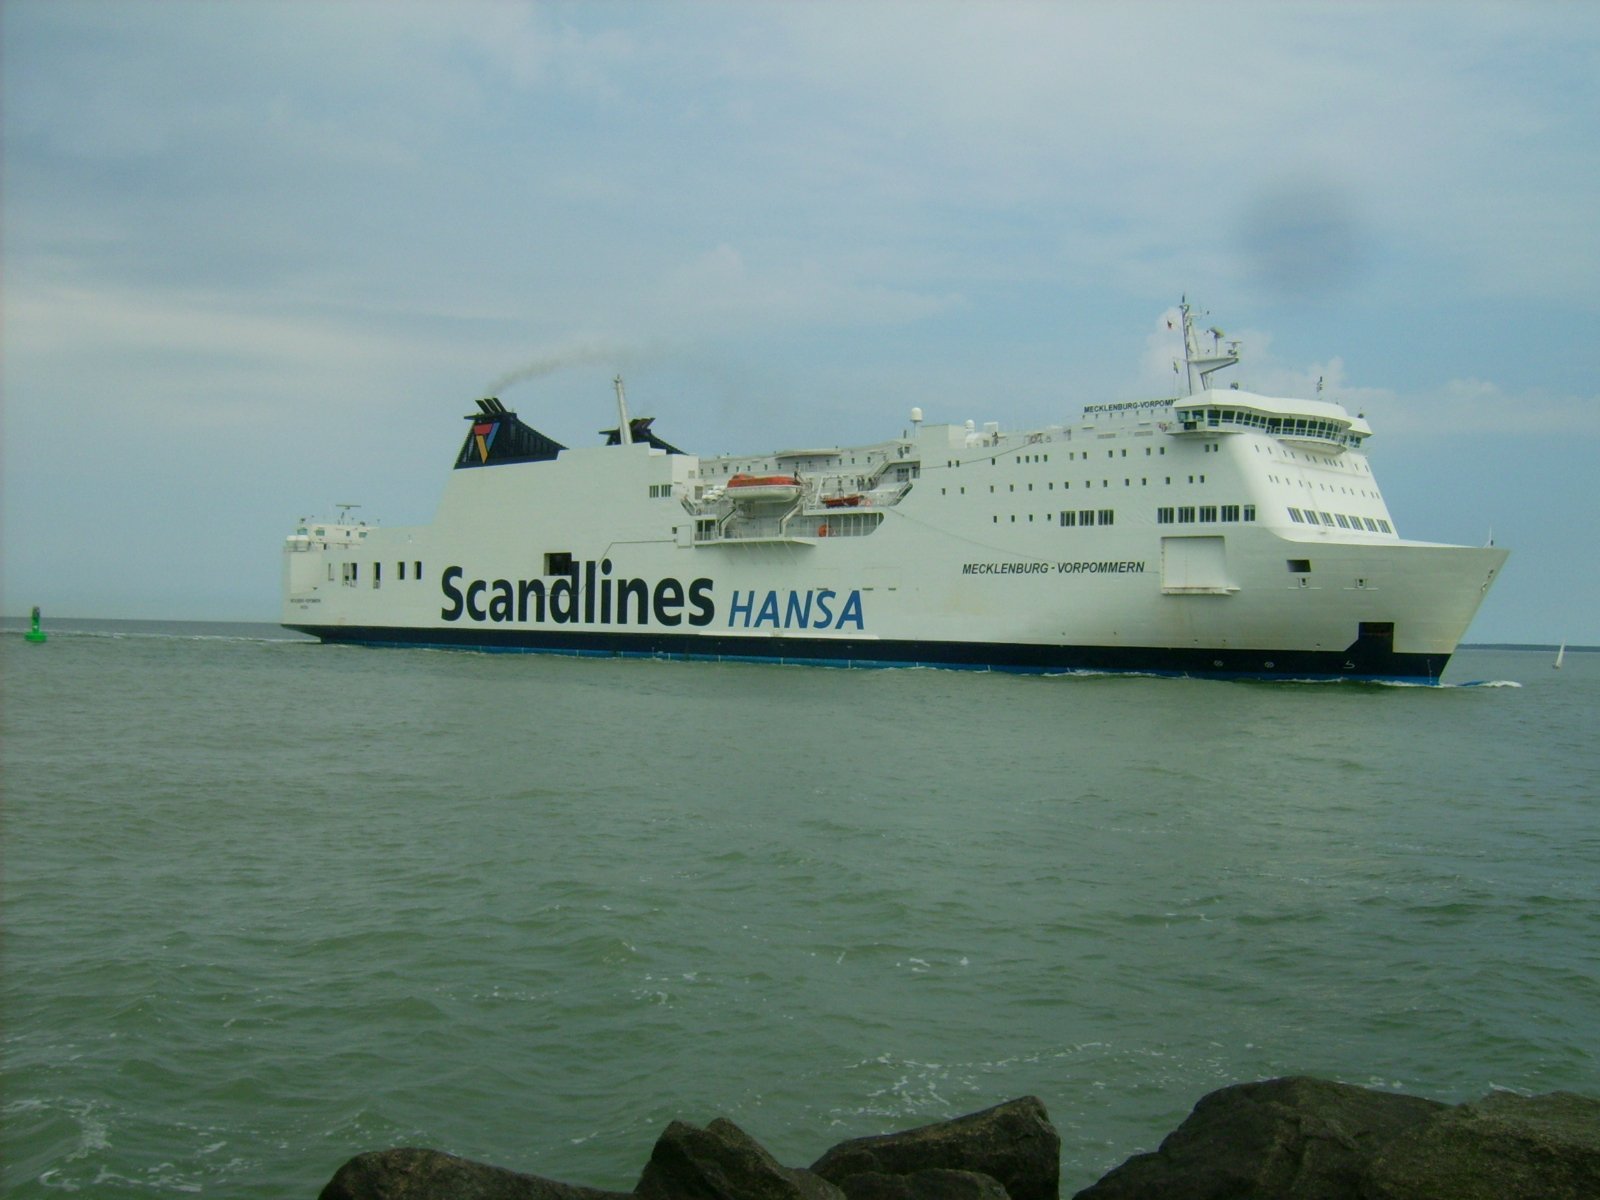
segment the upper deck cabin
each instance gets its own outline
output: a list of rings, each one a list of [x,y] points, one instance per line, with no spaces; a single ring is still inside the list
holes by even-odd
[[[1335,453],[1348,449],[1360,449],[1372,431],[1362,415],[1351,416],[1340,404],[1322,401],[1268,397],[1233,389],[1208,389],[1198,394],[1172,402],[1175,435],[1255,432],[1286,441],[1299,442]]]
[[[650,499],[677,498],[697,521],[697,543],[709,540],[706,521],[722,541],[832,510],[878,510],[895,507],[926,472],[975,467],[1012,471],[1056,462],[1077,471],[1092,458],[1138,459],[1224,450],[1222,443],[1236,434],[1258,443],[1256,493],[1241,500],[1265,501],[1272,487],[1358,492],[1372,511],[1353,515],[1353,528],[1389,532],[1388,519],[1361,450],[1371,431],[1363,416],[1326,400],[1275,397],[1209,384],[1212,374],[1238,362],[1238,342],[1223,343],[1221,330],[1209,330],[1214,346],[1202,350],[1188,304],[1182,305],[1185,357],[1191,390],[1189,396],[1087,405],[1079,420],[1032,430],[1002,430],[998,422],[923,425],[921,409],[911,410],[912,428],[895,439],[868,445],[824,447],[705,457],[685,453],[654,435],[650,419],[630,416],[620,378],[616,379],[618,425],[602,432],[609,447],[646,444],[660,463],[645,470]],[[573,451],[527,426],[496,399],[481,400],[454,464],[460,469],[591,456],[595,450]],[[1123,486],[1201,487],[1219,476],[1222,460],[1208,458],[1209,473],[1119,473]],[[830,536],[844,528],[876,528],[876,519],[831,522]],[[782,480],[784,488],[749,489],[750,476]],[[1302,523],[1302,505],[1279,506],[1289,523]],[[1110,473],[1093,473],[1095,480],[1075,476],[1086,488],[1093,481],[1110,487]],[[999,479],[992,485],[1014,491],[1032,484]],[[584,480],[599,484],[587,466],[574,466]],[[1326,524],[1344,528],[1335,513]],[[781,513],[773,506],[779,498],[787,502]],[[1063,476],[1062,491],[1074,485]],[[1231,465],[1246,461],[1229,454]]]

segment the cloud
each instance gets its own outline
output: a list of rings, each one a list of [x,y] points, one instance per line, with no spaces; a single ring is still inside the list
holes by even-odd
[[[1502,441],[1557,438],[1567,443],[1600,438],[1600,395],[1553,394],[1540,388],[1511,391],[1492,381],[1468,378],[1450,380],[1430,390],[1398,396],[1385,418],[1386,430],[1399,437],[1429,438],[1444,442],[1489,434]]]
[[[1369,9],[1328,6],[1235,9],[1081,5],[874,5],[839,38],[840,9],[824,4],[786,7],[777,23],[784,62],[759,64],[781,85],[787,80],[830,98],[821,118],[831,127],[809,147],[821,167],[873,199],[935,197],[944,211],[1053,208],[1065,260],[1083,255],[1112,269],[1112,285],[1155,258],[1195,269],[1217,261],[1217,242],[1235,244],[1227,275],[1278,292],[1352,282],[1360,265],[1398,249],[1489,293],[1583,295],[1588,289],[1573,261],[1595,267],[1600,251],[1590,200],[1600,161],[1593,92],[1581,53],[1559,53],[1567,39],[1596,48],[1597,21],[1524,19],[1496,7],[1454,11],[1446,28],[1434,7]],[[1534,87],[1512,63],[1554,59],[1556,80]],[[1218,54],[1249,69],[1203,69]]]
[[[325,282],[380,276],[391,296],[478,291],[536,311],[552,292],[579,328],[598,324],[605,299],[572,305],[585,266],[620,290],[668,295],[692,276],[684,255],[725,244],[772,276],[755,289],[763,311],[828,321],[829,307],[800,300],[831,291],[871,314],[915,295],[950,296],[967,280],[1036,281],[1134,295],[1169,294],[1179,286],[1251,286],[1273,299],[1363,286],[1397,256],[1429,264],[1428,284],[1467,286],[1486,296],[1586,296],[1600,250],[1591,202],[1600,144],[1577,77],[1565,103],[1553,94],[1579,55],[1542,88],[1486,59],[1491,37],[1511,55],[1550,51],[1557,24],[1474,7],[1440,28],[1436,11],[1250,8],[1247,22],[1220,8],[1040,4],[557,6],[325,5],[28,5],[24,43],[8,57],[8,191],[64,215],[50,241],[60,250],[77,227],[109,230],[129,281],[154,274],[281,280],[320,254]],[[1561,40],[1593,45],[1595,21],[1561,21]],[[37,246],[32,225],[13,221],[21,254]],[[1250,70],[1196,70],[1220,53]],[[183,237],[195,250],[182,261],[160,252]]]
[[[1272,333],[1243,327],[1228,332],[1228,340],[1239,339],[1242,362],[1217,377],[1218,384],[1237,380],[1242,389],[1270,396],[1320,398],[1342,405],[1349,412],[1366,416],[1381,439],[1428,439],[1441,443],[1491,435],[1496,438],[1585,439],[1600,437],[1600,394],[1560,394],[1536,387],[1510,391],[1492,380],[1450,378],[1422,388],[1402,390],[1350,380],[1342,356],[1301,364],[1283,362],[1274,351]],[[1142,395],[1161,396],[1186,393],[1180,311],[1174,305],[1163,312],[1146,336],[1138,372]],[[1203,326],[1211,317],[1196,310],[1197,325]]]
[[[754,326],[804,325],[811,328],[909,322],[939,314],[961,305],[959,296],[920,293],[909,289],[849,282],[849,271],[819,260],[768,264],[764,270],[753,270],[739,251],[724,243],[674,270],[663,281],[655,299],[653,319],[664,322],[670,313],[677,323],[728,333]]]
[[[1309,176],[1271,183],[1243,206],[1235,235],[1242,264],[1255,284],[1282,298],[1324,298],[1349,288],[1369,265],[1375,251],[1370,237],[1365,232],[1352,196],[1334,178]]]
[[[31,289],[27,295],[8,305],[8,319],[15,322],[18,335],[28,340],[31,354],[65,355],[81,350],[86,342],[108,352],[195,354],[205,348],[223,349],[242,358],[311,363],[323,362],[330,353],[379,356],[386,344],[376,340],[366,346],[342,329],[334,330],[312,317],[229,311],[216,295],[166,296],[156,303],[149,293],[101,288],[48,287]]]
[[[335,404],[348,404],[352,397],[405,396],[433,371],[433,382],[422,384],[424,393],[442,391],[439,375],[469,379],[476,362],[472,348],[442,329],[420,331],[401,350],[392,326],[265,300],[246,305],[234,294],[59,285],[30,287],[6,301],[7,346],[26,346],[26,354],[10,354],[6,372],[7,420],[41,421],[43,407],[71,411],[79,421],[109,420],[116,428],[138,423],[147,433],[169,432],[190,438],[209,428],[282,428],[286,422],[311,422]]]

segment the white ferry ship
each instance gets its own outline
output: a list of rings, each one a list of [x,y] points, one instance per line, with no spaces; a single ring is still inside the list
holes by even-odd
[[[1210,385],[1210,375],[1238,362],[1238,345],[1212,329],[1209,349],[1182,305],[1188,395],[1170,400],[1088,405],[1077,422],[1012,433],[996,423],[926,424],[917,408],[904,435],[872,445],[705,458],[678,450],[652,432],[652,418],[630,418],[620,378],[616,386],[618,424],[603,445],[569,449],[532,428],[495,398],[479,400],[432,525],[387,529],[350,518],[301,522],[284,546],[284,625],[334,643],[869,666],[918,665],[1045,672],[1122,671],[1217,677],[1438,681],[1508,553],[1402,539],[1363,453],[1370,426],[1334,402],[1269,397]]]

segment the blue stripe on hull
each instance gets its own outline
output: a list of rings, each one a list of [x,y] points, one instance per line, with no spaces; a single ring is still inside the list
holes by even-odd
[[[755,638],[721,635],[471,628],[415,628],[294,624],[285,626],[333,644],[555,654],[600,657],[647,657],[840,667],[930,667],[1034,673],[1114,672],[1226,679],[1293,679],[1438,684],[1449,655],[1397,654],[1385,647],[1355,643],[1343,651],[1325,651],[1083,646],[816,638]]]

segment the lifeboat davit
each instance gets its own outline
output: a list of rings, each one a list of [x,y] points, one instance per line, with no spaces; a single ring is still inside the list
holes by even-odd
[[[773,475],[763,476],[736,474],[729,479],[726,485],[726,495],[736,502],[791,502],[798,498],[804,489],[798,478],[788,475]]]

